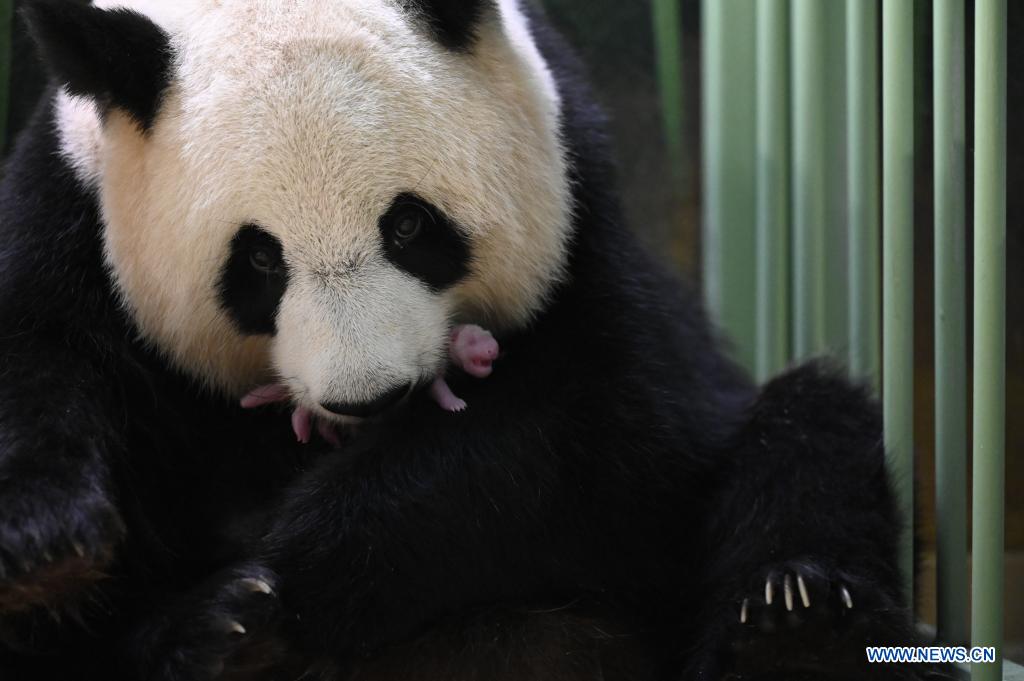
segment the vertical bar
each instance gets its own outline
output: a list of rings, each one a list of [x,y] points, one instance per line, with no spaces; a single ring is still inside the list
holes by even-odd
[[[675,181],[681,181],[683,164],[684,99],[682,57],[682,40],[680,6],[680,0],[652,0],[652,17],[660,98],[665,139]]]
[[[11,35],[13,11],[13,0],[0,0],[0,158],[7,144],[7,131],[9,115],[9,100],[11,69]]]
[[[974,427],[972,645],[997,647],[997,664],[972,664],[973,681],[997,681],[1002,678],[1004,546],[1005,392],[1006,89],[1006,0],[977,0],[975,4],[975,34],[974,99],[975,107],[974,216]]]
[[[967,619],[967,541],[966,314],[965,233],[966,203],[965,184],[966,170],[964,0],[936,0],[933,7],[934,136],[935,299],[934,308],[936,397],[935,407],[936,439],[937,631],[940,641],[962,645],[968,640]]]
[[[793,154],[793,270],[793,351],[798,359],[823,351],[825,345],[825,187],[825,130],[824,33],[824,4],[817,0],[792,0]]]
[[[898,498],[904,526],[900,557],[908,598],[913,602],[913,557],[911,524],[913,517],[913,382],[914,378],[913,345],[913,49],[913,3],[906,0],[883,0],[882,70],[883,74],[883,249],[883,385],[885,436],[891,472]]]
[[[877,3],[860,0],[847,0],[847,58],[848,74],[846,102],[849,116],[847,137],[849,241],[848,245],[850,302],[848,324],[850,368],[853,376],[870,378],[877,387],[880,365],[880,231],[879,160]]]
[[[848,78],[845,61],[846,29],[846,4],[840,0],[822,3],[824,15],[824,25],[819,29],[824,39],[823,83],[824,113],[823,125],[824,133],[824,195],[823,246],[825,350],[830,353],[841,351],[845,356],[848,346],[849,306],[848,257],[847,162],[847,148],[846,125],[848,114],[845,104],[846,85]]]
[[[757,254],[757,345],[756,370],[759,380],[764,380],[784,368],[789,360],[789,184],[788,37],[789,0],[763,0],[757,4]]]
[[[703,255],[705,293],[709,307],[717,323],[723,326],[736,343],[738,360],[749,369],[754,368],[755,322],[755,143],[755,117],[754,44],[756,39],[753,3],[748,0],[705,0],[702,6],[703,91],[702,130],[704,160],[703,187],[704,204]]]

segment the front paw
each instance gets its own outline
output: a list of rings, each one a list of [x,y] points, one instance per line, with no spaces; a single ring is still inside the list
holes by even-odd
[[[124,533],[124,526],[117,510],[100,482],[87,479],[61,480],[54,476],[8,474],[0,478],[0,613],[24,612],[42,606],[54,610],[73,602],[106,575],[106,570]]]
[[[271,571],[256,565],[248,564],[227,571],[215,578],[198,593],[180,602],[168,616],[159,619],[156,624],[142,630],[131,645],[139,657],[137,670],[143,678],[159,681],[186,679],[193,681],[211,681],[221,678],[249,678],[277,661],[278,655],[274,624],[279,612],[276,579]]]

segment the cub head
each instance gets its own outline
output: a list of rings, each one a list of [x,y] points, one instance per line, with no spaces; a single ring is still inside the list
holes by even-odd
[[[100,0],[91,5],[74,0],[34,0],[25,13],[44,59],[63,88],[55,106],[62,151],[82,181],[97,193],[101,208],[106,262],[118,292],[140,335],[195,378],[233,397],[270,380],[287,383],[296,402],[326,417],[325,405],[378,405],[435,375],[443,365],[450,325],[471,320],[499,331],[523,326],[539,311],[563,273],[572,224],[565,153],[559,137],[559,97],[552,77],[537,50],[515,0]]]

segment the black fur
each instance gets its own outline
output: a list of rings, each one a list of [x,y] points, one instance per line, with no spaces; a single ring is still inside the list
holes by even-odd
[[[31,0],[23,10],[28,27],[54,77],[72,93],[93,97],[103,105],[118,107],[133,117],[144,131],[151,127],[158,111],[161,98],[169,82],[172,56],[168,36],[149,19],[136,12],[124,9],[101,10],[78,0]]]
[[[333,402],[320,404],[326,409],[334,414],[359,417],[367,417],[375,415],[396,404],[409,393],[412,386],[408,385],[400,385],[391,388],[375,399],[361,403],[349,403]]]
[[[248,225],[241,228],[232,241],[229,256],[221,274],[219,289],[221,304],[244,334],[274,334],[276,327],[276,314],[288,281],[288,270],[280,243],[274,236],[254,225]]]
[[[396,198],[387,212],[380,218],[379,227],[384,253],[395,265],[416,277],[436,291],[450,287],[464,277],[469,271],[470,249],[467,240],[441,211],[414,194],[402,194]],[[413,222],[419,226],[418,232],[412,238],[406,238],[396,232],[402,222]]]
[[[464,51],[470,49],[475,39],[478,25],[487,10],[493,8],[494,0],[408,0],[408,4],[419,17],[423,19],[434,36],[442,45],[454,51]]]
[[[894,566],[899,522],[885,473],[877,407],[865,394],[828,369],[811,364],[781,377],[760,392],[729,362],[693,294],[649,258],[622,224],[599,114],[566,46],[535,16],[533,29],[561,87],[578,217],[566,280],[531,326],[500,338],[504,354],[487,380],[452,379],[471,407],[462,414],[445,413],[422,392],[354,433],[341,451],[295,445],[284,412],[245,412],[203,392],[137,339],[104,271],[97,205],[58,155],[51,110],[45,106],[15,147],[0,193],[0,564],[0,676],[4,679],[212,679],[239,670],[248,678],[448,679],[922,679],[924,670],[863,664],[865,643],[910,643],[914,637]],[[765,580],[805,575],[815,607],[789,614],[758,600]],[[852,611],[835,600],[845,586],[857,605]],[[752,614],[745,625],[738,618],[745,599]]]

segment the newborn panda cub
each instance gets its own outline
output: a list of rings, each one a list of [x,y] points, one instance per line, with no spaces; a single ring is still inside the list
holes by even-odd
[[[491,374],[493,362],[499,354],[499,345],[490,332],[476,325],[459,325],[454,328],[450,337],[449,354],[450,361],[466,373],[477,378],[485,378]],[[430,395],[443,409],[453,412],[461,412],[467,407],[466,402],[453,394],[442,373],[435,378],[430,387]]]
[[[455,326],[451,333],[448,353],[451,363],[469,375],[478,378],[485,378],[491,374],[494,360],[499,356],[499,345],[490,332],[476,325],[462,324]],[[287,385],[279,383],[265,385],[255,389],[242,398],[241,407],[250,409],[271,404],[291,401],[291,395]],[[467,408],[466,402],[454,394],[447,382],[442,371],[432,382],[429,391],[435,402],[448,412],[461,412]],[[309,443],[312,434],[313,412],[305,407],[299,406],[293,411],[292,424],[297,439],[303,443]],[[336,446],[341,444],[333,423],[318,419],[317,426],[319,434],[329,443]]]

